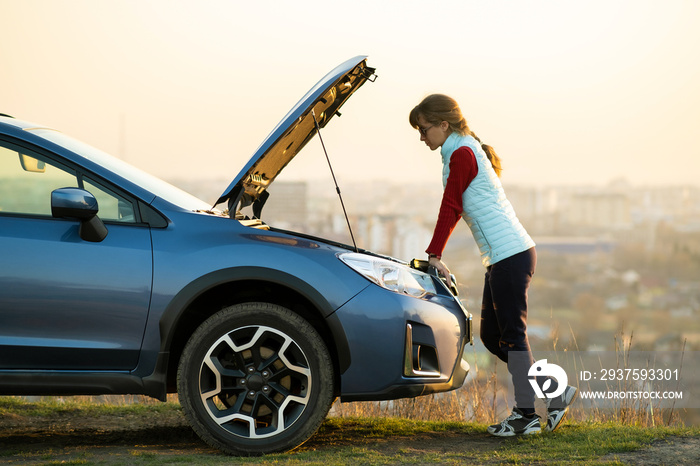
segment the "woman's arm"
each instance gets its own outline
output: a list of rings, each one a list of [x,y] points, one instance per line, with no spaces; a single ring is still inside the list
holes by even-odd
[[[433,255],[440,259],[444,250],[446,243],[460,218],[463,210],[462,197],[464,192],[478,173],[478,167],[475,156],[470,148],[462,146],[454,151],[450,160],[450,170],[443,195],[437,221],[431,242],[426,251],[429,255]]]

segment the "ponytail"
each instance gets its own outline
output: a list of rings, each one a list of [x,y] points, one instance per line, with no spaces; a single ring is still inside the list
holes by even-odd
[[[470,131],[471,136],[475,139],[480,143],[482,148],[486,154],[497,176],[500,178],[502,170],[501,160],[492,147],[486,144],[481,143],[480,139],[474,133]]]
[[[439,124],[443,121],[447,121],[452,131],[462,136],[470,135],[478,141],[486,154],[497,176],[500,177],[502,170],[501,160],[492,147],[486,144],[482,144],[478,137],[469,129],[467,122],[462,113],[456,101],[450,97],[442,94],[433,94],[426,97],[417,106],[413,108],[409,115],[409,122],[411,126],[417,129],[419,128],[418,119],[420,115],[428,122],[432,124]]]

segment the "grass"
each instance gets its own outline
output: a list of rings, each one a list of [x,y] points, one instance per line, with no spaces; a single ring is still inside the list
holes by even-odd
[[[156,413],[167,413],[180,410],[179,403],[172,401],[165,403],[154,401],[148,402],[146,398],[134,403],[119,402],[125,397],[104,398],[103,402],[96,402],[96,397],[82,396],[74,397],[41,397],[39,401],[32,402],[20,397],[0,397],[0,416],[12,414],[22,416],[33,416],[44,417],[61,415],[73,413],[78,413],[82,416],[117,415],[146,415]]]
[[[627,425],[616,422],[587,421],[569,421],[555,432],[512,439],[497,439],[486,434],[486,423],[455,421],[425,421],[391,417],[329,417],[312,439],[296,451],[257,458],[231,458],[204,447],[192,448],[193,438],[172,438],[173,445],[158,448],[144,439],[142,443],[116,442],[121,445],[121,451],[105,454],[105,447],[96,439],[96,449],[85,445],[66,447],[53,445],[39,451],[6,451],[5,458],[11,454],[13,462],[30,461],[45,464],[136,464],[145,465],[178,464],[308,464],[328,465],[337,464],[485,464],[529,464],[534,463],[563,464],[573,462],[584,464],[617,464],[614,457],[601,458],[639,449],[657,440],[680,437],[700,437],[700,427]],[[129,419],[130,424],[139,418],[152,420],[154,413],[166,416],[182,416],[179,405],[173,402],[154,404],[92,404],[87,397],[63,400],[47,398],[34,402],[12,397],[0,397],[0,417],[38,417],[39,421],[100,416],[113,419]],[[0,451],[4,450],[2,436],[0,436]]]
[[[521,464],[541,463],[554,464],[620,464],[614,456],[637,450],[658,440],[689,437],[700,438],[700,427],[685,427],[677,410],[649,410],[649,405],[622,403],[613,410],[584,409],[574,404],[564,425],[554,433],[511,439],[498,439],[487,435],[486,426],[501,419],[509,410],[504,382],[509,376],[504,364],[481,358],[475,352],[471,379],[460,390],[414,398],[386,402],[336,403],[321,428],[305,445],[290,453],[269,455],[262,458],[230,458],[211,449],[198,440],[186,425],[176,395],[170,395],[166,404],[144,397],[109,396],[97,397],[42,397],[33,402],[17,397],[0,397],[0,458],[12,457],[45,464],[139,464],[144,465],[177,464],[319,464]],[[104,440],[74,440],[72,446],[66,446],[62,439],[71,435],[63,430],[44,426],[62,426],[67,422],[75,429],[83,428],[87,432],[95,426],[119,426],[128,431],[133,426],[138,426],[131,439],[109,437],[107,444],[116,444],[117,452],[106,454]],[[30,440],[19,447],[5,443],[12,433],[2,432],[3,419],[30,419],[52,438],[52,444],[38,449]],[[632,337],[619,339],[627,343],[615,347],[623,357],[630,351]],[[649,464],[665,462],[673,457],[659,456]],[[91,424],[84,420],[98,419]]]
[[[700,435],[698,429],[670,427],[663,427],[653,428],[637,426],[624,426],[610,422],[606,423],[594,422],[589,423],[577,422],[568,424],[559,432],[519,439],[506,445],[497,454],[505,459],[524,458],[529,462],[581,462],[590,461],[611,453],[620,453],[638,450],[656,440],[664,439],[670,436]]]

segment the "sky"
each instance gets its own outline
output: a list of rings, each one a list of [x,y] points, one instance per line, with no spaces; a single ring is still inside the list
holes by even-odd
[[[0,0],[0,112],[56,129],[84,141],[164,179],[223,179],[222,191],[284,115],[323,75],[348,58],[365,54],[379,78],[359,89],[322,133],[338,181],[441,182],[441,157],[419,141],[419,133],[408,125],[408,113],[424,96],[439,91],[457,99],[473,131],[500,154],[504,164],[503,184],[604,186],[621,178],[634,185],[700,185],[700,142],[697,137],[700,113],[700,0],[593,0],[582,2],[546,0],[341,1],[129,0]],[[279,179],[312,181],[329,175],[319,141],[316,137],[285,170]]]

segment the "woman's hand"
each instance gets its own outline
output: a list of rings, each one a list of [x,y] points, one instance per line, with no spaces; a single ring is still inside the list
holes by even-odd
[[[438,273],[445,278],[449,289],[452,290],[452,283],[449,269],[447,267],[442,261],[442,260],[432,255],[429,259],[429,265],[437,269]]]

